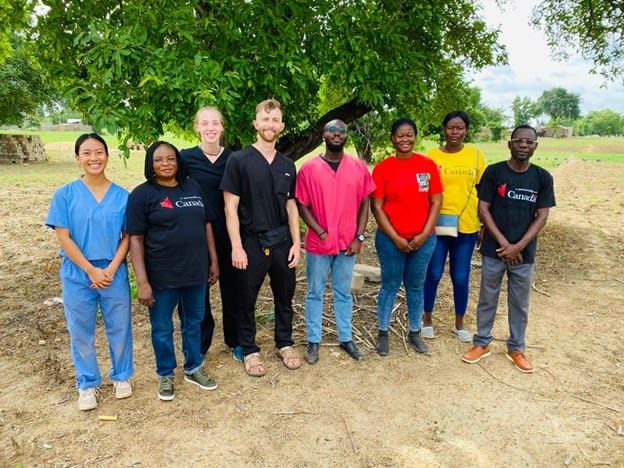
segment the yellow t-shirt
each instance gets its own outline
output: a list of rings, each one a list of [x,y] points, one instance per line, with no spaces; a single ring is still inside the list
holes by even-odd
[[[430,150],[427,154],[439,167],[444,191],[441,214],[448,214],[461,215],[459,220],[458,231],[466,234],[478,232],[480,225],[477,212],[478,199],[475,185],[478,184],[487,165],[482,151],[472,146],[465,145],[461,151],[454,153],[447,153],[438,148]]]

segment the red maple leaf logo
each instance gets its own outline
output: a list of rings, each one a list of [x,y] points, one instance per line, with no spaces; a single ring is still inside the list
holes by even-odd
[[[169,198],[167,196],[160,204],[161,207],[166,208],[173,209],[173,205]]]
[[[501,184],[497,189],[498,194],[502,197],[504,198],[506,193],[507,183],[503,184]]]

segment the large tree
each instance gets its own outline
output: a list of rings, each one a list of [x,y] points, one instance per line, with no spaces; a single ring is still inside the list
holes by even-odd
[[[280,148],[295,159],[318,145],[323,124],[335,117],[350,123],[374,110],[427,108],[439,90],[438,81],[447,69],[460,70],[504,62],[505,50],[497,43],[498,31],[488,30],[472,0],[413,2],[398,0],[292,0],[288,1],[230,0],[43,0],[49,10],[39,18],[33,37],[40,46],[37,53],[52,77],[56,78],[73,98],[75,107],[89,115],[90,119],[120,129],[122,143],[128,139],[148,141],[162,135],[164,128],[190,128],[194,111],[199,105],[218,104],[226,118],[228,144],[236,148],[253,140],[251,123],[255,103],[272,96],[284,103],[287,131],[280,141]],[[320,82],[338,83],[346,91],[343,101],[321,116],[318,111]]]
[[[544,28],[549,44],[560,58],[566,59],[573,50],[595,64],[595,70],[610,80],[624,80],[624,3],[620,0],[544,0],[533,9],[533,23],[538,26]]]
[[[43,106],[52,102],[55,95],[54,91],[43,80],[41,71],[31,58],[30,54],[24,44],[24,38],[14,34],[10,37],[11,55],[0,66],[0,125],[7,124],[21,124],[26,117],[40,112]]]
[[[512,109],[514,121],[514,127],[521,125],[528,124],[532,118],[537,117],[538,111],[535,101],[534,103],[530,98],[526,97],[521,98],[517,95],[512,102]]]
[[[542,93],[537,102],[537,107],[541,113],[548,115],[555,122],[559,122],[563,120],[576,120],[580,115],[580,95],[569,92],[565,89],[560,87],[555,87]]]

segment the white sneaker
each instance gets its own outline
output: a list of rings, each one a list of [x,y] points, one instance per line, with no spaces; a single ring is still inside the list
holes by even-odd
[[[118,399],[122,399],[127,398],[131,396],[133,391],[132,389],[132,385],[129,379],[125,380],[119,381],[113,381],[114,390],[115,398]]]
[[[455,334],[460,341],[463,342],[471,342],[472,340],[472,336],[467,330],[463,329],[457,329],[455,325],[453,325],[452,330],[453,334]]]
[[[80,410],[84,411],[91,410],[97,408],[97,402],[98,390],[96,387],[92,387],[83,390],[79,390],[79,396],[78,405]]]
[[[434,331],[432,326],[424,326],[422,327],[421,328],[421,336],[424,338],[429,339],[433,339],[435,338]]]

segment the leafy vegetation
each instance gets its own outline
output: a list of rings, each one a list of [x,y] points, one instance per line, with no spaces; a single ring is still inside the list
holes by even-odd
[[[607,0],[543,0],[534,8],[532,20],[535,25],[543,28],[546,34],[549,46],[553,49],[558,57],[564,60],[570,56],[571,51],[580,53],[584,58],[592,62],[595,67],[595,71],[600,73],[608,80],[622,80],[624,75],[624,6],[621,1]]]
[[[505,61],[505,49],[497,43],[498,31],[490,30],[477,14],[478,4],[468,0],[419,2],[359,0],[318,0],[314,2],[299,0],[276,2],[225,0],[219,2],[159,0],[46,0],[47,12],[39,17],[33,33],[36,54],[47,71],[67,93],[75,107],[97,125],[118,134],[122,147],[130,140],[145,142],[158,138],[165,130],[190,132],[194,112],[201,105],[219,105],[226,120],[228,145],[237,148],[254,140],[251,124],[255,103],[272,96],[284,104],[287,131],[280,141],[280,149],[295,159],[315,148],[321,140],[321,127],[332,118],[340,118],[349,124],[373,111],[384,114],[390,111],[400,114],[420,109],[419,115],[432,115],[439,101],[462,86],[462,72]],[[319,113],[321,83],[338,84],[341,91],[326,112]]]

